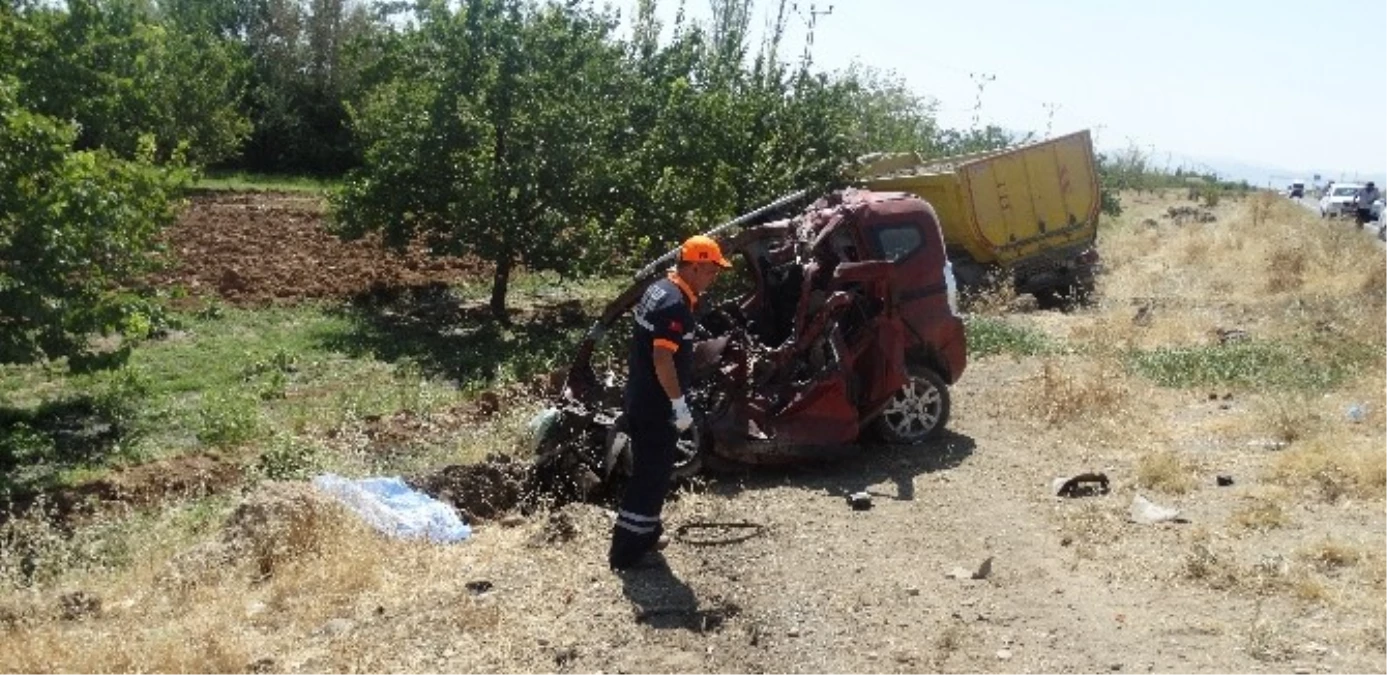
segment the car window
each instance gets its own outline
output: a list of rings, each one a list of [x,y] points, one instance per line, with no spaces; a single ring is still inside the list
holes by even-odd
[[[873,235],[883,259],[892,262],[896,262],[907,257],[921,247],[922,241],[922,236],[919,228],[911,224],[904,224],[880,227],[873,230]]]
[[[1350,196],[1354,195],[1358,192],[1358,188],[1335,188],[1333,192],[1333,196]]]
[[[833,234],[829,243],[830,249],[839,260],[845,262],[859,262],[857,245],[851,232],[845,227],[839,227]]]

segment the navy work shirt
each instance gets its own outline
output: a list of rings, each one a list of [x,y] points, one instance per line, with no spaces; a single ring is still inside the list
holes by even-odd
[[[686,394],[691,382],[692,357],[695,320],[692,309],[698,300],[692,289],[672,272],[669,277],[652,283],[633,310],[634,326],[628,361],[628,379],[625,391],[625,407],[628,414],[667,417],[673,412],[670,400],[658,381],[654,365],[654,350],[661,349],[672,352],[681,391]]]

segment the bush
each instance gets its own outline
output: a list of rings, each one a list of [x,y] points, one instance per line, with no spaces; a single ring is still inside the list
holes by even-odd
[[[0,75],[0,212],[0,364],[33,362],[68,357],[73,369],[113,367],[123,361],[127,349],[97,354],[90,347],[91,334],[143,337],[149,333],[153,305],[130,289],[133,281],[156,266],[156,236],[175,214],[169,191],[181,180],[182,173],[155,169],[147,160],[153,155],[152,143],[145,145],[141,161],[125,161],[103,151],[72,151],[77,134],[75,125],[30,112],[17,104],[17,84]]]
[[[319,451],[317,447],[294,436],[283,435],[276,437],[270,445],[260,455],[257,466],[260,473],[266,478],[273,480],[292,480],[303,479],[315,472],[319,465]]]
[[[226,446],[239,444],[253,439],[259,430],[259,411],[254,401],[242,396],[223,394],[213,394],[204,399],[202,407],[199,409],[197,438],[202,443],[214,446]]]

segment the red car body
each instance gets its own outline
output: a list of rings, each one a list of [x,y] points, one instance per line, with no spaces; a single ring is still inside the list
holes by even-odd
[[[711,305],[701,317],[695,350],[695,383],[688,394],[699,420],[682,441],[681,471],[691,472],[706,458],[748,464],[784,463],[811,456],[825,447],[853,443],[872,425],[884,432],[887,442],[919,442],[938,435],[948,418],[948,385],[955,383],[967,368],[964,324],[953,308],[953,284],[937,216],[930,205],[914,195],[849,189],[828,194],[794,217],[749,227],[723,243],[745,279],[717,282],[741,287],[735,298]],[[603,437],[602,447],[593,452],[596,472],[609,477],[625,464],[619,381],[599,382],[590,365],[594,346],[656,277],[648,275],[610,304],[578,351],[568,375],[562,403],[565,411],[581,413],[560,425],[568,436]]]

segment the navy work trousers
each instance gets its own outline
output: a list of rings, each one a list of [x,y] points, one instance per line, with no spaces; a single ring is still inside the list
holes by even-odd
[[[660,516],[665,498],[669,490],[678,434],[668,411],[649,412],[631,410],[627,415],[633,458],[632,475],[626,486],[613,530],[612,542],[609,554],[609,564],[614,569],[623,569],[633,566],[648,552],[654,548],[663,530]]]

